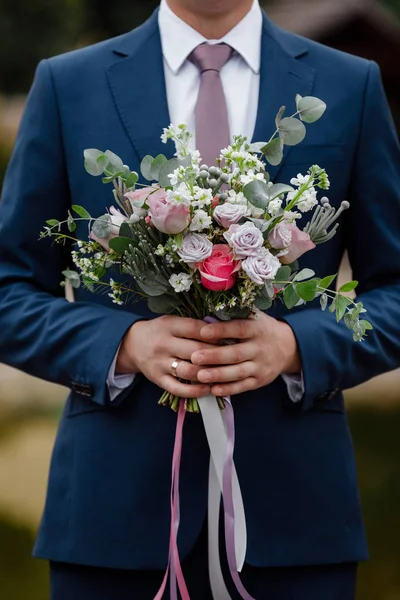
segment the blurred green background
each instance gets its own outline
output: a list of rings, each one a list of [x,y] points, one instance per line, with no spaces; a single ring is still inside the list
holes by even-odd
[[[47,564],[29,558],[43,504],[50,456],[59,417],[66,395],[65,389],[36,380],[0,364],[0,600],[48,600]],[[40,59],[128,31],[145,20],[158,5],[156,0],[12,0],[0,0],[0,188],[36,65]],[[394,372],[346,393],[349,422],[353,434],[358,466],[360,489],[372,560],[361,567],[358,600],[400,600],[400,373]],[[280,26],[345,51],[361,55],[379,63],[385,86],[397,126],[400,132],[400,0],[271,0],[263,3],[271,18]],[[342,277],[349,277],[348,266],[344,260]]]

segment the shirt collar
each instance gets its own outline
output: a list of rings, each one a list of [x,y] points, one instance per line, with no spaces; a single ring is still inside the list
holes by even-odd
[[[166,0],[161,0],[159,15],[159,25],[163,55],[168,65],[174,74],[178,72],[192,51],[201,43],[219,43],[224,42],[230,45],[245,61],[255,73],[259,73],[260,67],[262,23],[262,14],[258,0],[254,0],[252,7],[245,17],[230,31],[221,40],[208,40],[177,16],[169,7]]]

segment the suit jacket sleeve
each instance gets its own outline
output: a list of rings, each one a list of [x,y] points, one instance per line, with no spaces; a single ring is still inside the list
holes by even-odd
[[[385,96],[378,66],[370,62],[362,110],[357,152],[354,158],[353,176],[350,194],[351,207],[344,222],[346,241],[354,277],[358,282],[358,300],[362,301],[368,312],[366,317],[374,326],[364,342],[353,342],[351,332],[342,324],[337,324],[334,315],[325,313],[318,308],[311,308],[289,314],[283,318],[292,328],[297,339],[302,359],[305,391],[301,405],[302,411],[311,408],[317,399],[328,399],[341,390],[353,387],[381,373],[397,368],[400,364],[400,152],[398,139]]]
[[[0,209],[0,361],[8,364],[41,378],[67,386],[103,405],[109,402],[107,375],[115,354],[126,331],[139,317],[126,311],[116,310],[93,303],[67,303],[60,286],[61,272],[70,262],[70,248],[51,244],[49,240],[37,240],[47,218],[65,219],[70,201],[57,104],[49,61],[43,61],[38,67],[5,181]]]

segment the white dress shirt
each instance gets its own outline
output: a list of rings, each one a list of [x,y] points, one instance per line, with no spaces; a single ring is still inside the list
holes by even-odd
[[[187,123],[190,131],[195,135],[195,111],[200,85],[200,73],[197,67],[188,60],[189,55],[199,44],[206,43],[212,44],[224,42],[232,47],[235,51],[231,58],[222,68],[220,74],[226,100],[231,139],[235,133],[244,135],[251,141],[254,132],[258,107],[260,79],[261,45],[263,16],[258,0],[254,0],[251,9],[237,25],[220,40],[208,40],[182,20],[170,9],[166,0],[161,0],[159,12],[159,25],[163,57],[167,99],[171,124]],[[111,400],[115,399],[119,393],[133,382],[134,375],[115,375],[116,356],[109,372],[108,382]],[[300,400],[304,392],[302,377],[283,376],[286,382],[291,399],[295,402]],[[192,138],[192,148],[196,148],[195,137]]]

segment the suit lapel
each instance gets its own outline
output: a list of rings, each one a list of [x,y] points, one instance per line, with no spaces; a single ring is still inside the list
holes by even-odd
[[[158,25],[158,11],[142,26],[131,34],[130,41],[124,41],[124,45],[116,48],[115,53],[123,57],[108,69],[108,77],[114,100],[122,122],[141,160],[147,153],[155,156],[161,153],[173,155],[174,149],[170,141],[167,146],[161,142],[160,136],[164,127],[168,127],[170,123],[166,92],[161,42]]]
[[[297,59],[307,52],[300,39],[277,28],[264,16],[261,52],[260,87],[258,111],[253,141],[268,141],[275,129],[275,116],[282,105],[288,106],[284,116],[291,116],[295,111],[295,97],[297,93],[303,96],[310,95],[314,84],[315,70]],[[276,179],[290,151],[290,147],[285,146],[283,162],[275,167],[269,166],[268,170],[272,180]]]

